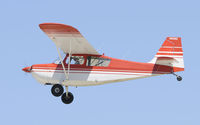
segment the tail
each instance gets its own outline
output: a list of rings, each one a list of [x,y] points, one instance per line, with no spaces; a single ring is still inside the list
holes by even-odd
[[[159,50],[155,56],[149,63],[151,63],[155,64],[168,66],[172,67],[173,71],[173,72],[184,71],[184,66],[183,53],[181,39],[180,37],[167,37],[166,39]]]

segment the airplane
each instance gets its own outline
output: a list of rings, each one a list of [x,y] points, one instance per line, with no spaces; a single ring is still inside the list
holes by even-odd
[[[151,61],[146,63],[140,62],[136,62],[118,59],[106,56],[96,51],[77,29],[71,26],[63,24],[55,23],[43,23],[39,25],[40,29],[55,43],[59,56],[59,60],[52,63],[46,64],[36,64],[22,69],[24,72],[31,73],[34,78],[40,83],[46,85],[52,85],[51,92],[53,96],[57,97],[61,96],[61,99],[64,104],[69,104],[73,102],[74,98],[73,94],[67,90],[70,85],[75,87],[80,86],[85,86],[100,85],[109,83],[118,82],[137,79],[155,76],[167,74],[171,74],[176,76],[177,80],[181,82],[182,77],[174,73],[177,72],[184,71],[184,65],[182,45],[180,37],[167,37],[163,44],[154,57]],[[64,52],[65,56],[63,59],[61,55],[60,50]],[[65,88],[65,94],[63,86]]]

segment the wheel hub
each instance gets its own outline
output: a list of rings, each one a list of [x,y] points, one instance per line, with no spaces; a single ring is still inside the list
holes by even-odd
[[[58,93],[60,92],[60,89],[59,88],[55,88],[55,92]]]

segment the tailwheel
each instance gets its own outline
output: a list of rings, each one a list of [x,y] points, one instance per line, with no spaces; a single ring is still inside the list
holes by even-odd
[[[177,80],[177,81],[181,81],[182,79],[182,77],[178,75],[173,72],[171,73],[176,76]]]
[[[62,102],[66,104],[68,104],[72,103],[74,98],[72,93],[70,92],[69,91],[67,96],[66,93],[63,94],[61,98]]]
[[[177,80],[180,81],[182,80],[182,77],[181,76],[177,76]]]
[[[61,96],[63,94],[64,90],[62,86],[63,85],[57,84],[56,84],[52,86],[51,91],[52,94],[57,97]]]

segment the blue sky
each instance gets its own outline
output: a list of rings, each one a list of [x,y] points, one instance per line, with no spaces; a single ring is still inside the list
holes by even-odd
[[[118,1],[110,0],[93,1],[87,0],[82,1],[54,0],[34,0],[30,1],[24,0],[1,0],[0,5],[0,15],[1,57],[0,102],[0,124],[31,125],[54,125],[63,124],[78,125],[82,124],[87,125],[99,125],[112,124],[119,125],[123,124],[132,125],[170,125],[200,125],[200,104],[199,97],[200,93],[199,74],[199,58],[200,14],[199,1],[192,0],[188,1],[178,0],[169,0],[165,1],[155,0],[139,0],[141,1],[129,0]],[[58,57],[54,43],[39,29],[38,24],[45,22],[52,22],[68,24],[76,27],[95,48],[105,55],[128,60],[143,62],[147,62],[151,60],[158,50],[166,37],[170,36],[175,37],[179,36],[182,37],[185,65],[185,72],[177,73],[183,77],[183,82],[177,82],[175,77],[171,75],[166,75],[149,78],[97,86],[75,88],[70,86],[69,90],[76,96],[74,102],[70,105],[64,105],[59,98],[53,97],[50,92],[51,86],[44,86],[38,83],[29,75],[21,71],[22,68],[33,64],[49,63]]]

